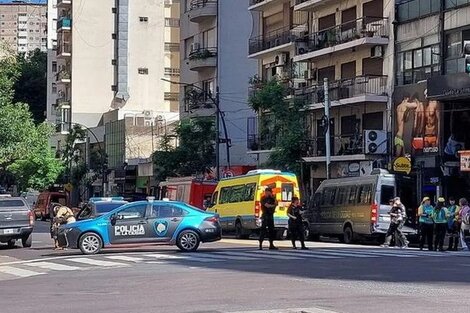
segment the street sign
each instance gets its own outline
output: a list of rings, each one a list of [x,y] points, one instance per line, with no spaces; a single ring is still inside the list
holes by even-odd
[[[409,159],[405,157],[398,157],[393,161],[393,165],[392,165],[394,173],[395,172],[410,174],[412,166],[411,163],[410,159]]]
[[[470,172],[470,150],[463,150],[465,151],[460,151],[458,152],[460,156],[460,171],[465,172]]]

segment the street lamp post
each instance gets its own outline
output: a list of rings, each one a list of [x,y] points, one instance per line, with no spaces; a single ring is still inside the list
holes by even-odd
[[[196,89],[200,91],[212,102],[216,109],[216,144],[215,148],[216,152],[216,176],[217,180],[220,180],[220,149],[219,144],[221,143],[220,134],[220,121],[222,122],[222,126],[224,131],[224,142],[226,147],[227,163],[229,170],[230,168],[230,141],[229,141],[227,129],[223,112],[220,109],[219,87],[216,88],[216,97],[214,98],[211,93],[196,85],[190,83],[178,82],[162,78],[161,80],[174,84],[178,85],[189,86]]]
[[[103,196],[105,196],[106,180],[106,171],[105,166],[106,160],[105,151],[102,146],[100,141],[94,132],[88,127],[82,124],[73,122],[67,123],[64,122],[60,124],[64,124],[75,125],[85,129],[87,132],[92,134],[98,145],[100,151],[101,159],[101,164],[102,188]]]

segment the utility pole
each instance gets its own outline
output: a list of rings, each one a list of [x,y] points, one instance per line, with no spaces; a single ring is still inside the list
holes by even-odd
[[[329,108],[330,110],[329,92],[328,79],[324,77],[324,106],[325,122],[326,126],[325,139],[326,164],[326,178],[329,179],[330,177],[331,150],[330,152],[331,145],[330,140],[331,142],[330,133],[330,117]]]
[[[156,152],[155,151],[154,146],[154,124],[155,120],[153,119],[152,118],[151,130],[152,146],[152,153]]]
[[[219,88],[217,85],[216,90],[216,96],[215,100],[216,112],[216,145],[215,149],[216,159],[216,178],[218,182],[220,179],[220,127],[220,118],[221,113],[219,105],[220,103],[219,92]]]

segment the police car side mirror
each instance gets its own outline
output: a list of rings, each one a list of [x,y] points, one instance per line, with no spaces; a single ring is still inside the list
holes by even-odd
[[[110,221],[112,226],[113,226],[115,225],[117,220],[117,217],[114,213],[112,216],[111,214]]]

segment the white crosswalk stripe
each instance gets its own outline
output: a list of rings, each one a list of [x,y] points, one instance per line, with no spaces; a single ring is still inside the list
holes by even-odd
[[[69,271],[80,270],[80,267],[66,265],[54,262],[34,262],[30,263],[26,263],[26,265],[34,267],[38,267],[44,269],[62,271]]]
[[[226,255],[231,259],[233,259],[233,257],[240,256],[245,256],[253,259],[254,258],[278,259],[279,260],[287,260],[302,259],[302,256],[298,255],[290,254],[270,254],[271,255],[261,253],[245,252],[236,251],[226,252],[218,251],[216,252],[210,252],[219,255]]]
[[[143,261],[143,259],[139,257],[134,257],[118,255],[115,255],[111,256],[106,256],[107,259],[122,261],[138,263]]]
[[[380,257],[397,257],[410,258],[419,257],[415,255],[391,253],[378,251],[354,251],[350,250],[346,252],[345,251],[345,256],[348,257],[363,257],[367,258]],[[333,251],[329,250],[321,250],[320,254],[324,251],[327,253],[333,253]]]
[[[124,263],[113,262],[109,261],[105,261],[93,258],[71,258],[69,259],[65,259],[68,261],[95,266],[108,267],[119,267],[128,266],[128,264]]]
[[[208,258],[204,258],[199,256],[192,256],[193,254],[185,256],[155,253],[156,254],[148,254],[144,256],[160,260],[177,260],[175,259],[183,260],[187,260],[199,262],[216,262],[220,261],[220,260]]]
[[[329,255],[323,255],[316,253],[315,254],[311,253],[305,253],[308,251],[300,251],[296,252],[290,251],[292,252],[284,251],[269,251],[261,252],[261,251],[258,253],[264,253],[267,255],[283,255],[287,256],[287,255],[296,257],[302,259],[310,258],[319,259],[335,259],[339,258],[339,256]]]
[[[45,273],[37,272],[20,268],[11,266],[0,266],[0,272],[18,277],[24,278],[33,276],[42,275]]]

